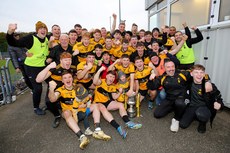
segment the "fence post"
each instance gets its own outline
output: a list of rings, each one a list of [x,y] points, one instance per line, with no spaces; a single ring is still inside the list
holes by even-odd
[[[13,95],[12,82],[12,81],[9,69],[9,63],[11,59],[12,58],[4,58],[7,60],[5,65],[6,71],[6,75],[8,80],[9,88],[11,96]]]
[[[3,77],[2,70],[3,72],[3,67],[1,67],[0,70],[0,81],[1,93],[3,97],[2,101],[0,101],[0,106],[5,104],[6,102],[6,91],[4,86]]]
[[[3,76],[4,85],[6,92],[6,103],[11,103],[12,102],[12,98],[11,95],[12,97],[10,90],[9,83],[9,79],[8,81],[9,77],[8,79],[7,76],[6,67],[4,66],[2,66],[2,70]]]

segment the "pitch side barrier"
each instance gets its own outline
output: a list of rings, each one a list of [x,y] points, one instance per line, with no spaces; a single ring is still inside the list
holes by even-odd
[[[6,58],[6,64],[3,66],[1,66],[0,71],[0,105],[5,105],[3,104],[11,103],[16,100],[16,96],[14,94],[13,96],[13,91],[11,77],[9,69],[9,63],[11,59],[10,58]]]

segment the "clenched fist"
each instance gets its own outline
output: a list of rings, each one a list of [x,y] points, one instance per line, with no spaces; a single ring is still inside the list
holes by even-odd
[[[11,34],[15,32],[17,28],[17,24],[16,23],[12,24],[13,23],[9,24],[7,33],[11,35]]]

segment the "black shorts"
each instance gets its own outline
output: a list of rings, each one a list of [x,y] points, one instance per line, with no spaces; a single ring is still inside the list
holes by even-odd
[[[148,90],[139,90],[140,95],[142,96],[146,96],[148,92]]]
[[[85,87],[83,88],[89,89],[89,87],[93,84],[93,80],[88,81],[90,82],[85,83],[79,82],[79,84],[81,84]]]
[[[111,101],[112,103],[112,100],[108,100],[108,101],[104,103],[99,103],[102,104],[107,108],[110,103]]]

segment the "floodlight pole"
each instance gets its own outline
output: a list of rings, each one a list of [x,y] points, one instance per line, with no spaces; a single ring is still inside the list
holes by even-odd
[[[120,0],[119,1],[119,23],[121,23],[121,4]]]

